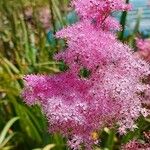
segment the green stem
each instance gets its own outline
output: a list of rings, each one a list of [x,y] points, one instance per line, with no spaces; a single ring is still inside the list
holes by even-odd
[[[119,39],[122,40],[123,40],[124,36],[125,28],[127,15],[129,13],[126,11],[124,11],[121,16],[120,24],[122,27],[122,31],[119,36]],[[129,0],[126,0],[126,4],[129,4]]]

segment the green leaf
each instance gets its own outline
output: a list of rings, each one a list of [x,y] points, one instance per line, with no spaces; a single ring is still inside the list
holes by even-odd
[[[5,139],[0,145],[0,149],[4,147],[13,137],[13,136],[17,134],[15,133],[13,133],[11,134],[5,138]]]
[[[50,150],[54,148],[55,146],[55,144],[50,144],[46,145],[44,148],[40,148],[32,149],[33,150]]]
[[[46,146],[42,149],[45,150],[50,150],[55,147],[55,144],[50,144]]]
[[[2,131],[0,135],[0,144],[3,142],[6,136],[9,129],[19,118],[20,117],[15,117],[13,118],[9,121],[8,122]]]
[[[145,120],[150,123],[150,118],[146,118]]]

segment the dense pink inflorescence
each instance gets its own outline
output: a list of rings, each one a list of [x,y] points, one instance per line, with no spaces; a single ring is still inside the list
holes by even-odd
[[[125,4],[125,1],[123,0],[74,0],[73,2],[73,6],[74,4],[76,10],[80,17],[84,19],[84,20],[89,19],[95,22],[96,26],[97,26],[104,29],[104,30],[108,30],[107,26],[114,25],[114,24],[111,23],[112,20],[114,20],[114,18],[110,17],[110,13],[114,11],[124,10],[128,10],[132,7],[129,5]],[[118,28],[118,24],[116,21],[115,25],[116,23],[115,28],[117,24],[117,28]]]
[[[138,39],[137,38],[136,43],[138,50],[145,51],[146,51],[150,52],[150,39],[144,39],[146,40],[140,39]]]
[[[123,1],[117,0],[74,0],[73,4],[81,19],[79,22],[58,32],[56,36],[59,38],[63,38],[67,39],[68,48],[55,56],[57,60],[62,60],[69,65],[69,70],[63,73],[51,76],[39,75],[29,75],[25,77],[25,88],[23,94],[23,96],[27,104],[32,105],[37,103],[41,104],[43,111],[47,117],[49,122],[49,128],[50,132],[59,132],[63,135],[68,138],[68,145],[75,149],[79,149],[82,144],[88,149],[92,149],[93,144],[97,144],[97,139],[92,137],[92,133],[98,131],[105,126],[119,125],[119,131],[123,135],[128,129],[132,130],[137,127],[134,122],[141,114],[147,117],[148,113],[147,110],[142,106],[144,94],[149,92],[149,85],[143,82],[143,78],[149,75],[149,65],[139,58],[133,55],[131,49],[117,40],[115,36],[111,31],[117,27],[119,27],[110,15],[111,12],[118,10],[125,10],[129,9],[129,5],[126,5]],[[90,70],[90,76],[86,78],[79,76],[79,72],[83,68]]]
[[[133,140],[129,142],[123,145],[122,144],[121,150],[150,150],[150,143],[144,143],[144,141],[140,142],[142,141],[135,140]]]
[[[137,50],[136,54],[140,56],[141,58],[149,62],[150,62],[150,39],[136,39],[136,44]]]

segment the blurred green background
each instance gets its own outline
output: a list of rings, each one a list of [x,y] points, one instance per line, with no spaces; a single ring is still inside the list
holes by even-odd
[[[35,106],[30,108],[22,101],[21,96],[23,85],[22,79],[25,74],[53,74],[65,69],[63,63],[55,62],[53,59],[53,55],[60,50],[65,47],[65,41],[55,39],[53,34],[58,30],[69,24],[71,24],[77,21],[76,15],[72,9],[68,5],[68,0],[0,0],[0,150],[47,150],[53,149],[58,150],[68,149],[66,146],[66,140],[59,135],[58,134],[52,135],[47,131],[47,122],[45,117],[40,110],[39,106]],[[100,144],[102,149],[110,150],[119,149],[120,145],[128,141],[134,137],[142,139],[143,137],[142,132],[150,130],[150,120],[141,118],[138,120],[139,127],[135,132],[130,132],[124,136],[119,136],[115,131],[115,129],[110,129],[106,128],[97,135],[102,138]],[[124,30],[117,34],[119,35],[119,39],[127,43],[134,48],[135,42],[134,40],[138,33],[138,27],[139,19],[137,19],[137,23],[133,34],[125,38],[124,37]],[[120,19],[120,22],[124,29],[127,14],[125,11]],[[101,148],[95,147],[97,150]]]

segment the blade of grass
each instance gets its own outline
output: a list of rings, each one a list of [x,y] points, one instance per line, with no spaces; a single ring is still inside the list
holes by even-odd
[[[10,127],[20,118],[18,117],[14,117],[16,118],[13,118],[9,121],[8,122],[2,131],[0,135],[0,142],[1,144],[4,140]]]
[[[4,147],[16,134],[17,133],[13,133],[11,134],[5,138],[5,139],[0,145],[0,149]]]

